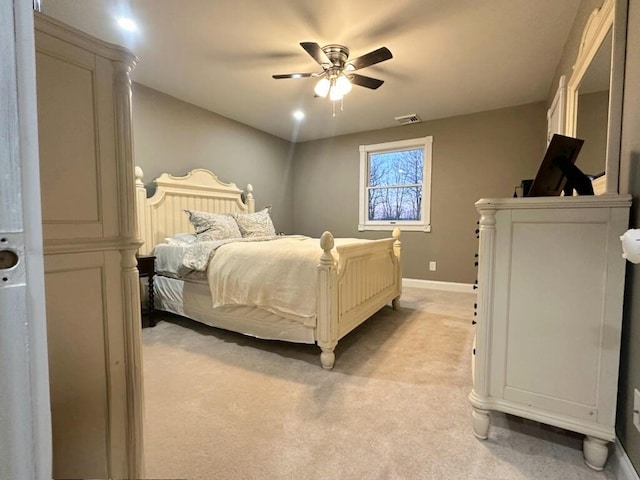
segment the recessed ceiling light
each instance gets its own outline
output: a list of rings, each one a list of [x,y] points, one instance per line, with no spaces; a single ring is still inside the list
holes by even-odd
[[[293,117],[297,120],[299,121],[303,119],[305,116],[304,112],[301,111],[301,110],[297,110],[293,112]]]
[[[125,17],[121,17],[117,19],[117,21],[118,25],[124,30],[131,32],[135,31],[137,30],[137,26],[135,22],[130,18]]]

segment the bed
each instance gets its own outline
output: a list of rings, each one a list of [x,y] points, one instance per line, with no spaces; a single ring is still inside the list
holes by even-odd
[[[183,177],[164,173],[152,182],[153,195],[148,198],[141,168],[135,167],[138,232],[143,242],[138,253],[142,255],[160,255],[156,260],[157,273],[154,279],[155,308],[184,316],[205,324],[261,338],[319,345],[322,368],[333,369],[337,342],[387,304],[398,309],[401,293],[400,230],[395,228],[391,237],[379,240],[337,239],[329,232],[324,232],[319,240],[296,235],[244,242],[216,243],[204,272],[190,271],[185,274],[165,273],[164,265],[172,262],[159,258],[169,251],[174,255],[176,246],[190,252],[194,248],[172,240],[194,232],[194,226],[185,210],[218,214],[230,214],[240,219],[257,215],[252,186],[248,184],[244,192],[234,184],[222,182],[214,173],[204,169],[194,169]],[[264,252],[271,247],[288,252],[300,262],[296,249],[305,250],[304,255],[312,257],[295,267],[283,269],[314,277],[298,281],[312,297],[304,301],[304,312],[290,311],[274,299],[273,305],[264,302],[264,292],[260,302],[251,297],[246,303],[218,299],[217,295],[229,286],[247,283],[249,278],[265,280],[259,284],[274,286],[269,277],[277,274],[280,264],[273,262],[278,254],[267,256]],[[227,266],[220,272],[219,263],[239,258],[245,252],[260,251],[263,260],[253,258],[243,267],[234,270]]]

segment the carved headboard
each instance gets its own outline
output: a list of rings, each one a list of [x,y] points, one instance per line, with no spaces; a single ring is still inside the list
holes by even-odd
[[[157,243],[164,243],[164,239],[177,233],[193,232],[193,228],[184,210],[189,209],[217,213],[253,213],[255,209],[252,186],[248,184],[245,193],[233,183],[225,183],[219,180],[215,174],[205,169],[195,169],[183,176],[178,177],[165,173],[153,181],[156,187],[155,193],[148,199],[143,179],[143,170],[139,167],[135,167],[138,234],[143,243],[139,250],[139,254],[149,254]]]

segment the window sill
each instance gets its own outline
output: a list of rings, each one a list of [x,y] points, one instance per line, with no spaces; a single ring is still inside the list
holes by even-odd
[[[398,227],[402,232],[412,231],[423,232],[427,233],[431,231],[431,225],[410,225],[398,223],[398,224],[375,225],[359,224],[358,227],[358,231],[391,231]]]

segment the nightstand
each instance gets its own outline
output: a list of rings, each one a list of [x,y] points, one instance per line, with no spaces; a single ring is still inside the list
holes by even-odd
[[[148,296],[147,313],[149,326],[155,326],[156,322],[154,314],[155,313],[154,302],[154,288],[153,281],[155,274],[155,256],[137,256],[138,268],[140,278],[148,278]],[[143,309],[142,314],[144,318],[144,310]],[[143,318],[143,328],[145,322]]]

